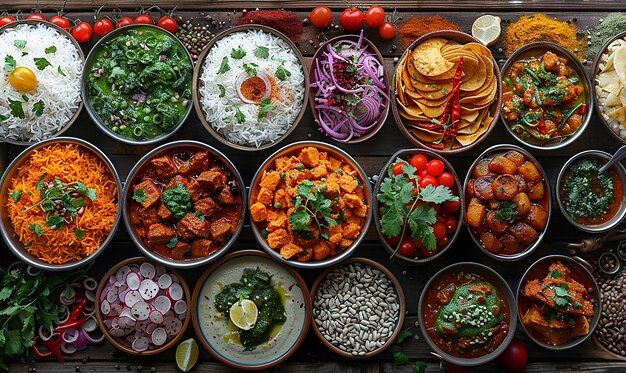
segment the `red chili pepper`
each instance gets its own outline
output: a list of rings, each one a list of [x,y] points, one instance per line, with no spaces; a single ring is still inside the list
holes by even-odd
[[[64,324],[57,327],[55,331],[64,331],[62,330],[77,328],[83,325],[88,319],[88,317],[84,317],[84,318],[78,320],[70,321],[72,322],[69,321]]]
[[[588,106],[585,104],[581,105],[581,106],[579,110],[580,115],[585,115],[588,111]]]
[[[431,122],[430,122],[429,122],[409,121],[409,123],[424,129],[432,131],[435,131],[442,128],[442,125],[437,123]]]
[[[539,121],[537,125],[537,128],[540,134],[544,135],[548,132],[547,131],[546,125],[544,120],[543,119]]]
[[[71,313],[67,321],[63,326],[69,323],[71,323],[77,320],[82,314],[89,301],[85,298],[77,305]]]

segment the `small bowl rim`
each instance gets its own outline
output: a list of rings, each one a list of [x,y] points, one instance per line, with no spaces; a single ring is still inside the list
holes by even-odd
[[[491,53],[491,60],[493,64],[494,74],[496,81],[497,91],[496,98],[489,107],[493,114],[493,118],[487,130],[472,143],[454,150],[439,149],[435,149],[427,145],[410,133],[406,127],[401,116],[400,116],[397,102],[396,81],[396,77],[400,64],[416,46],[426,40],[437,37],[450,39],[455,41],[462,40],[464,44],[475,42],[484,45],[480,41],[473,36],[464,32],[455,30],[439,30],[430,32],[419,37],[410,44],[399,58],[399,62],[395,65],[392,79],[393,85],[390,89],[390,93],[393,97],[393,101],[390,96],[392,114],[397,127],[407,140],[417,147],[425,148],[433,151],[439,154],[446,155],[458,154],[474,148],[484,141],[494,129],[498,122],[502,104],[502,86],[501,71],[495,57]]]
[[[139,29],[146,28],[156,30],[163,33],[169,37],[185,51],[188,61],[193,69],[194,63],[188,50],[176,36],[163,28],[150,24],[131,24],[116,29],[99,39],[90,50],[85,60],[84,65],[83,74],[81,78],[81,96],[88,114],[94,124],[104,133],[111,138],[126,144],[138,146],[139,145],[151,145],[165,140],[172,136],[181,128],[188,118],[192,110],[193,100],[189,100],[189,105],[186,109],[185,115],[181,118],[178,124],[169,131],[161,135],[151,139],[143,140],[137,140],[125,137],[115,133],[101,121],[92,106],[87,93],[87,81],[89,73],[89,66],[95,58],[95,54],[99,52],[102,47],[102,45],[133,29]]]
[[[116,183],[117,191],[117,213],[112,227],[107,237],[96,251],[90,255],[85,257],[80,260],[63,264],[54,264],[43,262],[25,251],[24,244],[20,243],[19,247],[9,237],[15,236],[15,229],[5,225],[4,219],[0,219],[0,231],[4,241],[14,255],[20,260],[40,269],[50,271],[66,271],[75,269],[84,266],[101,254],[104,250],[112,241],[119,226],[122,214],[121,195],[123,189],[120,177],[114,165],[104,152],[94,145],[82,139],[73,137],[53,137],[33,144],[20,152],[6,168],[0,180],[0,189],[8,191],[9,175],[15,167],[22,165],[35,150],[58,143],[61,144],[74,144],[78,145],[85,151],[90,152],[99,158],[107,167]],[[6,211],[6,206],[4,203],[0,208],[1,211]]]
[[[516,299],[511,288],[508,283],[497,271],[486,265],[475,262],[458,262],[449,265],[438,271],[432,276],[423,288],[418,303],[418,317],[419,327],[423,337],[431,348],[446,361],[461,366],[469,367],[481,365],[496,359],[508,346],[514,339],[518,315],[517,314]],[[475,271],[478,271],[485,275],[495,282],[504,295],[509,305],[509,330],[507,335],[498,347],[493,351],[479,357],[469,359],[456,357],[447,353],[440,348],[432,341],[428,332],[425,328],[423,320],[424,316],[423,307],[426,293],[438,278],[459,268],[470,268]]]
[[[596,95],[592,90],[592,86],[588,75],[581,62],[567,49],[555,43],[544,41],[539,41],[524,45],[511,54],[501,69],[503,75],[505,74],[512,64],[518,60],[519,56],[528,51],[535,48],[539,49],[556,50],[563,54],[576,68],[579,75],[582,75],[585,87],[588,93],[587,96]],[[579,138],[589,126],[591,120],[594,107],[594,99],[588,96],[583,103],[588,105],[588,110],[583,123],[574,134],[567,139],[554,145],[549,145],[543,146],[534,144],[527,142],[522,139],[512,131],[507,120],[505,120],[502,111],[500,111],[500,117],[504,125],[513,138],[521,144],[537,150],[549,151],[555,149],[561,149],[573,143]]]
[[[386,85],[385,93],[388,95],[387,104],[381,112],[376,120],[375,127],[364,135],[348,141],[343,141],[335,139],[323,132],[324,136],[335,142],[342,144],[355,144],[363,142],[375,136],[384,126],[390,111],[391,103],[391,98],[390,94],[391,88],[388,71],[384,68],[385,64],[384,58],[374,43],[362,35],[362,41],[367,44],[379,62],[383,67],[383,72],[382,83]],[[358,41],[361,36],[353,34],[347,34],[343,35],[339,35],[330,39],[321,45],[317,49],[312,58],[311,67],[309,70],[309,81],[313,83],[315,70],[314,65],[324,51],[326,46],[343,40]],[[315,107],[315,94],[320,89],[309,86],[309,105],[311,109],[315,123],[318,126],[318,130],[323,131],[319,124],[319,111]]]
[[[443,162],[446,168],[445,170],[453,175],[458,189],[458,195],[460,203],[460,207],[458,211],[457,227],[454,233],[449,239],[449,243],[434,255],[429,257],[418,259],[409,258],[397,253],[392,260],[400,262],[407,265],[419,265],[426,264],[444,255],[454,243],[460,234],[462,224],[460,223],[464,220],[465,212],[465,205],[464,186],[457,173],[448,160],[440,154],[425,148],[411,148],[407,149],[401,149],[392,155],[381,170],[373,188],[372,201],[372,208],[373,214],[377,214],[373,218],[377,234],[382,245],[391,256],[394,250],[384,237],[377,213],[380,206],[376,196],[378,193],[383,180],[386,177],[387,171],[396,158],[408,155],[422,154],[439,160]]]
[[[300,274],[293,268],[275,260],[265,252],[254,249],[243,249],[229,254],[221,258],[206,269],[198,279],[194,288],[191,300],[191,305],[190,309],[194,310],[191,315],[194,330],[203,347],[215,358],[219,361],[234,368],[248,371],[268,369],[282,363],[293,355],[303,343],[308,333],[311,324],[313,303],[312,303],[308,287]],[[299,337],[290,349],[283,355],[279,358],[267,364],[256,366],[251,366],[236,364],[225,359],[211,347],[206,341],[200,328],[197,311],[198,305],[198,299],[208,277],[219,267],[230,260],[242,256],[258,256],[269,259],[275,262],[289,272],[294,278],[302,291],[305,304],[305,319]]]
[[[602,57],[607,51],[609,45],[618,39],[622,39],[626,38],[626,31],[623,31],[616,34],[607,40],[605,42],[595,57],[593,63],[591,71],[593,75],[590,79],[593,84],[593,101],[597,109],[597,113],[601,121],[606,129],[614,138],[622,143],[626,144],[626,138],[623,138],[617,133],[613,130],[604,117],[604,113],[602,111],[602,107],[597,96],[595,88],[596,88],[598,84],[596,77],[598,73],[600,61]]]
[[[573,163],[581,159],[588,158],[600,159],[604,161],[610,160],[612,155],[604,151],[591,149],[583,151],[576,154],[569,158],[561,168],[557,177],[555,188],[555,193],[558,205],[561,212],[569,223],[578,229],[588,233],[601,233],[606,232],[614,228],[622,222],[626,216],[626,170],[623,165],[619,162],[612,166],[616,169],[618,177],[622,180],[623,190],[622,202],[620,208],[613,217],[606,222],[598,225],[586,225],[578,222],[570,216],[565,209],[565,203],[561,197],[560,189],[565,172],[571,167]]]
[[[207,144],[193,140],[177,140],[160,145],[147,153],[133,166],[126,179],[120,203],[122,204],[124,225],[136,247],[139,248],[143,255],[159,264],[174,268],[185,269],[192,268],[207,264],[216,260],[232,247],[243,229],[247,207],[246,203],[247,199],[246,188],[240,173],[232,161],[217,149]],[[152,159],[157,155],[176,148],[198,148],[207,151],[221,160],[224,164],[230,168],[239,183],[242,203],[240,218],[236,231],[228,242],[214,253],[204,258],[194,260],[182,261],[175,260],[161,256],[145,245],[143,241],[137,235],[133,226],[130,221],[128,204],[130,203],[130,193],[133,182],[139,171]]]
[[[110,277],[114,275],[122,266],[138,262],[149,262],[155,264],[149,258],[137,256],[125,259],[115,265],[107,271],[98,284],[95,297],[95,312],[97,324],[109,343],[119,350],[132,355],[139,356],[146,356],[155,355],[164,351],[174,346],[182,337],[188,327],[191,316],[191,309],[188,307],[181,331],[177,335],[164,345],[156,349],[139,352],[134,350],[130,347],[123,345],[117,338],[110,335],[107,329],[104,325],[100,309],[100,296]],[[180,284],[183,288],[186,302],[191,301],[191,293],[188,284],[182,275],[175,269],[166,267],[166,270],[174,274],[178,277]]]
[[[605,269],[600,266],[599,267],[600,271],[605,275],[607,275],[612,276],[617,274],[621,269],[621,260],[620,256],[612,251],[604,251],[598,258],[599,265],[602,261],[604,257],[613,257],[616,261],[618,264],[614,269],[610,271],[606,271]]]
[[[300,123],[306,111],[309,100],[310,83],[309,78],[309,70],[302,54],[298,48],[291,40],[278,30],[270,27],[258,24],[246,24],[232,27],[223,31],[218,34],[208,42],[198,56],[194,69],[192,85],[192,97],[194,104],[194,108],[200,121],[211,137],[223,144],[233,149],[250,152],[266,150],[275,146],[286,139],[295,129]],[[206,119],[200,100],[200,96],[199,89],[203,66],[207,55],[214,45],[223,38],[233,33],[250,31],[252,30],[259,30],[279,38],[287,44],[298,60],[302,68],[304,79],[304,95],[302,99],[302,106],[299,113],[284,134],[274,141],[266,143],[258,147],[236,144],[232,143],[216,131]]]
[[[364,239],[371,225],[372,217],[372,191],[370,182],[368,176],[357,161],[345,151],[333,144],[316,141],[307,140],[296,142],[286,145],[272,153],[259,167],[252,180],[249,188],[247,208],[249,209],[252,204],[253,192],[262,174],[267,168],[270,163],[274,161],[282,153],[289,153],[308,146],[312,146],[320,150],[333,152],[337,155],[341,156],[342,160],[352,165],[359,173],[362,179],[362,183],[365,188],[364,193],[369,200],[368,213],[361,233],[348,248],[333,256],[320,261],[316,261],[300,262],[296,260],[289,260],[282,258],[278,251],[269,247],[267,241],[262,235],[256,222],[252,221],[252,217],[249,213],[250,227],[256,240],[268,254],[277,260],[290,266],[306,269],[313,269],[329,267],[351,256]]]
[[[392,334],[386,342],[380,347],[373,351],[368,352],[361,356],[346,352],[332,345],[321,333],[313,317],[311,319],[311,326],[319,340],[327,347],[336,354],[346,358],[358,360],[372,357],[381,353],[392,345],[397,338],[402,329],[405,320],[406,306],[406,300],[400,283],[390,270],[383,265],[371,259],[363,257],[351,257],[345,260],[325,269],[321,274],[317,276],[311,288],[310,295],[312,304],[314,309],[316,293],[321,283],[329,273],[343,266],[358,263],[371,266],[379,270],[385,274],[394,286],[399,300],[399,311],[398,321]]]
[[[517,145],[503,143],[491,146],[481,153],[474,161],[469,168],[464,181],[463,188],[463,194],[467,194],[467,185],[472,176],[473,171],[476,165],[487,156],[493,153],[511,150],[517,151],[523,154],[527,159],[531,160],[541,173],[545,184],[544,193],[547,193],[548,217],[546,225],[536,241],[522,252],[507,256],[495,254],[487,250],[482,246],[473,232],[471,227],[466,223],[465,215],[462,222],[467,228],[468,232],[476,246],[488,256],[498,261],[509,262],[517,261],[527,257],[533,253],[540,245],[543,239],[547,234],[551,219],[553,210],[552,201],[552,189],[547,174],[541,165],[533,155],[528,151]]]
[[[24,19],[20,19],[0,27],[0,34],[8,30],[24,24],[31,25],[37,25],[41,24],[51,28],[58,32],[69,40],[77,50],[81,60],[83,71],[84,72],[86,64],[85,56],[80,45],[71,35],[71,34],[61,27],[46,20]],[[84,99],[82,95],[82,91],[79,91],[80,101],[76,110],[73,115],[64,126],[56,132],[41,140],[37,141],[28,141],[11,139],[4,137],[0,138],[0,142],[6,142],[6,143],[18,146],[30,146],[39,142],[60,137],[76,122],[84,106]],[[82,85],[82,75],[80,79]]]
[[[543,257],[532,263],[520,278],[515,296],[515,305],[519,322],[526,335],[537,345],[546,349],[558,351],[566,350],[581,344],[593,335],[600,319],[602,306],[601,291],[592,273],[586,267],[576,260],[571,257],[563,255],[549,255]],[[569,342],[563,345],[558,346],[550,345],[539,340],[528,330],[522,321],[522,315],[519,311],[519,304],[522,287],[533,269],[545,262],[554,262],[558,260],[570,267],[574,267],[591,281],[592,286],[596,295],[594,296],[595,302],[595,312],[590,325],[589,333],[584,336],[576,338],[573,342]]]

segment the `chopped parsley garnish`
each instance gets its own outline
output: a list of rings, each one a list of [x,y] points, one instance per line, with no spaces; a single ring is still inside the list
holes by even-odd
[[[259,66],[257,64],[253,63],[248,64],[244,63],[243,66],[243,68],[249,76],[256,76],[257,74],[257,70],[255,69]]]
[[[41,100],[34,104],[32,109],[33,113],[37,116],[41,116],[45,107],[44,103]]]
[[[21,190],[17,190],[17,191],[10,193],[11,198],[12,198],[15,203],[19,202],[23,194],[23,191]]]
[[[506,201],[502,203],[502,208],[496,212],[495,216],[497,220],[503,221],[505,220],[513,224],[514,219],[518,214],[517,206],[514,202],[510,201]]]
[[[174,237],[168,242],[167,247],[171,249],[173,248],[177,245],[178,241],[177,237]]]
[[[35,64],[38,70],[44,70],[47,66],[51,66],[51,65],[47,59],[43,58],[34,58]]]
[[[24,40],[20,40],[16,39],[15,41],[14,39],[14,46],[17,48],[21,49],[25,48],[27,42]]]
[[[56,52],[57,50],[56,46],[52,45],[54,46],[51,46],[45,49],[45,54],[51,54]]]
[[[555,292],[554,300],[557,307],[567,309],[570,305],[570,301],[572,297],[568,292],[569,286],[565,283],[558,286],[551,286]]]
[[[53,214],[55,215],[50,215],[47,217],[46,226],[53,229],[60,230],[62,229],[65,221],[64,217],[61,216],[57,214]]]
[[[83,230],[76,228],[74,229],[74,233],[77,239],[79,239],[79,240],[85,237],[86,232]]]
[[[297,194],[294,200],[294,211],[289,218],[289,223],[294,234],[306,240],[310,240],[316,237],[310,226],[311,223],[317,226],[319,231],[323,228],[332,228],[338,225],[337,221],[331,216],[333,206],[338,204],[338,197],[332,198],[325,196],[322,192],[324,185],[323,183],[319,188],[309,180],[303,180],[297,187]]]
[[[238,123],[244,123],[246,119],[246,117],[244,113],[238,108],[236,108],[236,110],[235,117]]]
[[[223,74],[230,70],[230,67],[228,63],[228,57],[226,56],[224,56],[221,63],[220,67],[217,73],[218,74]]]
[[[202,222],[204,222],[205,218],[205,217],[202,211],[198,210],[194,212],[194,215]]]
[[[562,277],[563,275],[564,274],[556,269],[555,269],[550,273],[550,277],[553,279],[557,279]]]
[[[136,190],[133,196],[132,197],[133,200],[139,203],[140,203],[146,200],[147,196],[144,190],[140,188],[141,189]]]
[[[20,101],[9,99],[9,107],[12,115],[17,118],[24,119],[25,117],[24,111],[22,106],[22,102]]]
[[[4,71],[10,73],[16,68],[16,60],[11,55],[7,55],[6,57],[5,55],[5,60]]]
[[[217,84],[217,86],[220,92],[219,97],[222,98],[225,96],[225,87],[223,85],[219,84]]]
[[[33,231],[36,235],[37,237],[41,237],[44,233],[45,232],[43,228],[38,224],[30,224],[29,226],[29,230]]]
[[[283,67],[282,65],[279,65],[276,71],[276,77],[283,81],[289,77],[291,76],[291,72]]]
[[[57,70],[58,73],[63,76],[67,76],[66,75],[63,71],[60,66],[59,66]]]
[[[258,115],[258,119],[262,119],[266,117],[268,113],[269,113],[274,109],[274,105],[271,104],[271,100],[268,98],[264,98],[260,100],[259,99],[260,110]]]
[[[232,49],[230,56],[234,59],[241,59],[246,56],[247,52],[240,47],[237,49]]]
[[[267,59],[269,56],[269,48],[262,46],[258,46],[254,51],[254,56],[259,57],[257,58]]]

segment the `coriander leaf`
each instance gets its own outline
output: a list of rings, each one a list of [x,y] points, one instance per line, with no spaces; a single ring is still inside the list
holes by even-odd
[[[425,362],[421,361],[416,361],[412,369],[412,372],[415,373],[425,373],[426,371],[427,365]]]
[[[76,191],[82,195],[85,196],[91,200],[91,201],[95,201],[97,198],[96,189],[94,188],[87,188],[83,183],[77,182],[75,186],[76,187]]]
[[[45,54],[51,54],[56,52],[57,51],[57,47],[54,45],[51,46],[44,49]]]
[[[28,102],[29,100],[28,96],[27,96],[24,94],[21,95],[21,96],[24,101],[24,102]]]
[[[205,217],[202,211],[198,210],[194,212],[194,215],[202,222],[204,222],[205,218]]]
[[[459,200],[458,196],[454,196],[451,191],[447,186],[441,185],[434,187],[430,184],[420,190],[420,199],[426,202],[432,202],[438,204],[448,201],[457,201]]]
[[[402,352],[401,351],[397,351],[393,353],[393,356],[394,364],[400,365],[404,365],[409,364],[409,357]]]
[[[29,226],[29,230],[33,231],[36,235],[37,237],[41,237],[44,233],[45,232],[43,228],[40,225],[36,224],[30,224]]]
[[[221,63],[220,67],[217,73],[218,74],[223,74],[230,70],[230,67],[228,63],[228,57],[226,56],[224,56]]]
[[[269,47],[259,46],[254,50],[254,56],[259,57],[257,58],[267,59],[269,56]]]
[[[8,119],[10,117],[0,114],[0,121],[3,121]]]
[[[24,40],[20,40],[16,39],[15,41],[14,39],[14,46],[17,48],[21,49],[25,48],[27,42]]]
[[[47,59],[43,58],[37,58],[37,57],[33,59],[38,70],[44,70],[47,66],[51,66],[51,65]]]
[[[243,123],[246,121],[246,117],[244,113],[237,107],[236,110],[235,117],[238,123]]]
[[[401,232],[404,221],[404,217],[406,214],[406,212],[402,215],[396,212],[394,213],[387,210],[383,215],[380,221],[381,225],[381,231],[383,235],[390,238],[398,236]]]
[[[83,230],[76,228],[74,229],[74,233],[77,239],[79,239],[79,240],[85,237],[86,232]]]
[[[402,329],[398,335],[397,340],[396,338],[396,343],[399,344],[403,343],[404,341],[413,336],[413,334],[410,328],[404,328],[406,329]]]
[[[555,269],[550,273],[550,277],[553,279],[557,279],[562,277],[563,273],[559,271],[556,269]]]
[[[225,96],[225,87],[221,84],[217,84],[217,86],[220,92],[219,97],[222,98]]]
[[[231,58],[239,60],[246,56],[247,52],[240,47],[237,49],[232,49],[231,54],[230,53]]]
[[[9,107],[13,116],[17,118],[24,119],[25,117],[24,110],[23,112],[22,102],[20,101],[9,99]]]
[[[8,330],[4,332],[5,341],[4,346],[4,353],[10,356],[19,354],[22,350],[22,335],[20,330]]]
[[[11,192],[10,195],[11,197],[15,203],[19,202],[23,194],[23,192],[22,190],[18,190],[14,192]]]
[[[272,105],[270,99],[268,98],[264,98],[260,100],[259,99],[260,110],[258,115],[258,119],[262,119],[266,117],[268,113],[269,113],[274,109],[274,105]]]
[[[436,212],[433,208],[426,204],[422,204],[414,209],[408,216],[408,224],[411,229],[411,237],[413,240],[422,242],[427,250],[431,251],[436,249],[436,236],[435,238],[432,225],[437,222]]]
[[[63,71],[60,66],[59,66],[57,70],[58,73],[63,76],[67,76],[66,75]]]
[[[171,249],[173,248],[177,245],[178,241],[177,237],[174,237],[168,242],[167,247]]]
[[[65,221],[64,217],[61,216],[57,214],[53,214],[55,215],[51,215],[47,218],[46,225],[47,227],[55,229],[59,231],[62,229]]]
[[[16,61],[13,56],[9,55],[7,55],[6,57],[5,55],[5,60],[4,71],[8,73],[11,73],[16,67]]]
[[[9,287],[3,287],[1,291],[0,289],[0,301],[3,301],[9,298],[11,295],[13,291],[13,289]],[[1,342],[0,345],[1,347]]]
[[[249,64],[244,63],[243,66],[243,68],[249,76],[256,76],[257,74],[256,66],[257,67],[259,66],[253,63]]]
[[[32,109],[33,113],[37,116],[41,116],[45,107],[45,104],[40,100],[34,104]]]
[[[132,197],[133,200],[139,203],[140,203],[146,200],[147,198],[147,196],[144,190],[140,188],[141,189],[137,189]]]
[[[36,185],[36,189],[38,190],[42,190],[44,185],[45,178],[47,177],[47,172],[44,172],[41,176],[37,184]]]
[[[501,221],[507,220],[512,224],[518,213],[517,206],[514,202],[510,201],[506,201],[502,203],[502,208],[496,211],[495,218]]]
[[[289,222],[291,226],[293,231],[306,231],[310,230],[309,225],[311,218],[310,216],[304,209],[293,212],[289,218]]]
[[[291,76],[291,72],[283,67],[282,65],[279,65],[276,71],[276,77],[283,81],[289,77]]]

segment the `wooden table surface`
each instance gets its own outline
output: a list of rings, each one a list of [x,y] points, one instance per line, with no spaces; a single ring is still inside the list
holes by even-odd
[[[403,350],[413,360],[428,361],[428,371],[438,371],[439,363],[422,339],[416,323],[417,303],[423,285],[436,271],[453,262],[474,261],[489,265],[505,277],[514,290],[522,273],[534,260],[551,253],[565,253],[565,243],[579,241],[585,235],[568,224],[553,200],[553,213],[547,238],[531,257],[515,263],[502,263],[490,259],[475,246],[465,228],[454,245],[445,256],[424,267],[413,267],[391,262],[379,242],[373,225],[366,239],[353,255],[372,258],[389,267],[402,283],[409,310],[404,327],[410,327],[416,336],[403,346]],[[91,371],[98,372],[121,371],[143,371],[172,372],[176,370],[173,349],[157,356],[137,358],[117,351],[106,342],[68,357],[64,366],[53,361],[13,362],[11,369],[26,371]],[[411,366],[393,366],[390,350],[366,361],[347,361],[333,354],[322,345],[312,331],[304,343],[290,360],[272,371],[299,372],[315,370],[319,372],[377,372],[411,372]],[[518,328],[518,338],[526,343],[531,358],[527,371],[583,371],[626,370],[626,362],[598,346],[591,340],[576,348],[562,352],[547,351],[534,345]],[[320,134],[308,108],[302,122],[288,138],[270,150],[251,153],[236,151],[214,140],[201,125],[194,110],[182,128],[170,140],[191,139],[203,141],[223,151],[236,164],[247,185],[264,159],[281,146],[300,140],[332,141]],[[534,1],[523,4],[501,4],[497,0],[484,3],[484,9],[502,17],[504,29],[508,20],[514,21],[528,9],[545,9],[549,15],[573,22],[581,31],[594,26],[621,2],[615,1],[592,2],[583,1],[572,4],[560,1],[551,3]],[[295,10],[303,19],[314,5],[307,1],[263,1],[249,2],[221,1],[213,3],[190,1],[180,4],[179,9],[196,9],[177,12],[185,18],[209,27],[216,33],[223,30],[213,27],[206,17],[225,22],[224,30],[235,23],[243,6],[283,7]],[[547,172],[552,188],[560,168],[569,157],[585,149],[600,149],[613,153],[621,144],[610,135],[595,113],[586,132],[578,141],[564,149],[547,152],[528,149],[539,161]],[[123,180],[137,160],[154,146],[130,146],[115,141],[103,134],[83,111],[76,122],[64,135],[79,137],[96,145],[110,157]],[[378,173],[391,154],[399,149],[413,147],[402,135],[390,115],[382,130],[373,138],[359,145],[338,145],[354,156],[370,176]],[[410,6],[417,1],[378,1],[378,3],[399,6],[403,22],[413,16],[442,15],[459,24],[464,31],[470,32],[472,22],[483,13],[470,1],[460,1],[457,8],[464,11],[451,11],[450,1],[420,2],[419,8]],[[113,265],[124,258],[142,255],[130,240],[122,223],[114,241],[96,261],[93,276],[98,278]],[[448,158],[462,180],[475,158],[490,145],[506,143],[518,144],[500,121],[486,140],[472,150]],[[365,34],[380,47],[390,74],[394,66],[393,58],[402,53],[400,40],[382,41],[370,30]],[[65,6],[69,18],[93,19],[91,10],[105,1],[83,1],[71,0]],[[232,370],[215,361],[201,346],[201,357],[196,371],[222,372]],[[309,39],[319,42],[313,26],[305,26],[305,32],[298,46],[309,61],[314,51]],[[248,224],[231,251],[246,248],[258,248]],[[134,10],[140,6],[138,2],[128,1],[106,1],[107,11],[114,7]],[[0,12],[4,8],[14,11],[19,8],[26,12],[35,5],[33,0],[3,5],[0,1]],[[9,161],[24,148],[0,144],[0,150],[8,155]],[[201,268],[183,272],[191,287],[201,272]],[[491,50],[501,66],[505,60],[497,43]],[[3,244],[0,260],[5,264],[14,259]],[[310,286],[316,275],[315,271],[300,270]],[[52,1],[38,4],[45,9],[61,6],[64,1]],[[493,363],[474,370],[481,371],[498,371],[497,365]],[[336,10],[344,6],[342,1],[328,1]],[[196,337],[191,326],[184,337]],[[156,1],[171,8],[172,1]],[[326,32],[329,38],[341,31]],[[584,66],[589,73],[591,62],[587,62]],[[88,52],[91,45],[85,45],[84,52]]]

